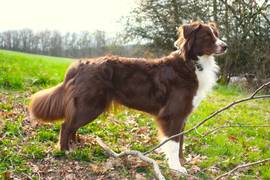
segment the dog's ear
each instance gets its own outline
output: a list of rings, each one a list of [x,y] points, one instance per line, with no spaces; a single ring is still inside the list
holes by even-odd
[[[194,42],[195,36],[193,35],[195,31],[196,31],[200,28],[201,24],[196,22],[194,23],[188,24],[180,26],[178,30],[178,32],[179,36],[177,41],[174,44],[177,49],[180,49],[181,53],[182,54],[183,54],[184,59],[187,60],[191,58],[191,49]]]
[[[183,34],[179,36],[182,37],[183,41],[182,39],[181,51],[183,54],[185,60],[188,60],[192,58],[192,47],[194,43],[195,38],[194,33],[196,31],[200,28],[201,24],[199,23],[191,23],[193,24],[185,25],[181,26],[181,33]]]
[[[198,23],[193,23],[191,24],[184,25],[180,28],[182,28],[182,33],[184,38],[187,39],[190,37],[193,32],[197,30],[200,26],[200,24]]]
[[[178,33],[179,37],[178,38],[176,42],[175,40],[174,46],[178,49],[182,49],[182,46],[185,41],[185,40],[189,39],[192,33],[193,32],[197,29],[199,28],[200,24],[198,23],[193,23],[189,24],[183,25],[178,28]]]
[[[212,27],[213,30],[217,37],[218,35],[219,37],[219,33],[218,28],[216,24],[217,23],[211,22],[210,22],[207,24],[211,27]]]
[[[217,27],[216,23],[212,22],[209,22],[208,25],[216,29]]]

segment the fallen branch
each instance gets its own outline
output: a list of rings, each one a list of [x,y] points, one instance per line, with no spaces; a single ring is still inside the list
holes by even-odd
[[[267,82],[262,85],[257,89],[256,89],[252,95],[250,97],[252,98],[253,97],[266,86],[270,85],[270,81],[268,82]]]
[[[159,148],[166,143],[171,140],[182,135],[189,133],[194,130],[195,130],[202,125],[207,121],[215,116],[228,109],[234,106],[235,105],[246,101],[258,99],[270,99],[270,95],[266,95],[256,96],[256,94],[264,88],[264,87],[269,85],[270,83],[269,81],[261,86],[256,90],[254,92],[251,96],[235,101],[220,109],[211,114],[207,117],[192,128],[172,136],[168,138],[159,144],[155,146],[155,147],[148,151],[143,153],[145,155],[146,155],[154,151]]]
[[[117,153],[112,150],[98,137],[97,136],[96,141],[105,151],[108,155],[113,157],[115,158],[119,158],[121,157],[130,155],[139,157],[142,160],[152,165],[153,166],[156,177],[160,180],[165,180],[165,178],[162,174],[158,164],[157,165],[156,161],[150,158],[145,156],[142,152],[133,150],[121,152],[122,153]]]
[[[33,178],[27,174],[25,173],[21,173],[25,176],[26,176],[27,179],[33,180]]]
[[[207,132],[202,135],[204,137],[206,136],[214,133],[221,129],[233,127],[241,127],[239,128],[244,127],[256,127],[254,128],[259,127],[270,127],[270,124],[268,125],[269,124],[265,125],[251,125],[235,124],[231,124],[229,125],[223,125],[213,129]]]
[[[216,180],[221,179],[223,177],[230,176],[231,174],[239,169],[245,168],[251,166],[267,162],[269,161],[270,163],[270,158],[266,158],[268,159],[261,160],[254,162],[241,165],[238,166],[228,172],[221,175],[216,178]]]

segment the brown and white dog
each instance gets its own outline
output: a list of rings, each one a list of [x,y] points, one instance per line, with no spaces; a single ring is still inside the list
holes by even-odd
[[[76,131],[81,127],[92,121],[107,109],[113,101],[141,111],[147,112],[155,117],[161,133],[164,139],[178,133],[183,130],[185,122],[188,116],[198,105],[215,84],[217,78],[216,75],[219,69],[214,60],[214,55],[222,54],[226,51],[227,45],[218,38],[219,34],[216,26],[212,23],[207,24],[197,23],[180,26],[179,30],[180,34],[178,39],[175,44],[179,49],[168,56],[157,59],[130,58],[113,56],[107,56],[94,59],[74,62],[69,68],[66,74],[64,82],[50,89],[44,90],[37,93],[32,96],[29,108],[32,117],[43,121],[50,122],[60,119],[64,119],[61,129],[60,138],[60,146],[61,150],[68,150],[70,141],[76,139]],[[170,168],[185,173],[186,171],[179,160],[184,158],[182,149],[183,145],[183,137],[180,137],[166,143],[162,148],[168,160]]]

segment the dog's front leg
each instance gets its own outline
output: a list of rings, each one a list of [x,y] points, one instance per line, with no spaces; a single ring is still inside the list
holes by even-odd
[[[169,168],[178,171],[182,173],[187,173],[186,169],[182,166],[180,156],[181,154],[183,158],[182,146],[183,140],[183,139],[181,136],[172,139],[167,142],[162,146],[161,145],[161,150],[165,155],[168,161]],[[171,136],[180,133],[183,128],[184,124],[184,119],[183,121],[179,120],[171,120],[172,116],[165,116],[161,118],[158,118],[158,124],[160,128],[159,128],[163,137],[162,138],[161,140],[163,141],[167,139]],[[165,118],[167,117],[171,117],[169,119]]]
[[[181,172],[182,173],[187,174],[187,171],[181,164],[179,156],[179,149],[180,151],[179,141],[171,140],[169,141],[161,147],[161,149],[164,153],[166,157],[168,160],[168,164],[170,169]],[[164,137],[163,140],[166,140],[167,138],[168,137]]]
[[[172,91],[166,105],[159,111],[157,118],[158,125],[162,135],[163,135],[163,140],[169,137],[179,133],[183,131],[185,123],[185,120],[190,113],[192,109],[192,99],[190,95],[190,92],[183,89],[179,89]],[[182,165],[180,161],[179,155],[183,156],[182,148],[183,146],[183,135],[172,139],[161,147],[166,156],[168,160],[169,167],[174,170],[180,171],[182,173],[187,173],[186,169]]]
[[[180,146],[179,152],[180,162],[182,165],[186,163],[186,160],[184,156],[183,150],[184,148],[183,149],[184,145],[184,135],[181,135],[180,138],[180,142],[179,146],[180,144],[179,148]],[[181,131],[181,132],[184,131],[185,125],[185,123],[184,123],[182,128]]]

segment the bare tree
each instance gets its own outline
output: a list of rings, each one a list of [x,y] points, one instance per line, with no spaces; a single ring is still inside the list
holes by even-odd
[[[61,34],[57,31],[53,31],[50,39],[50,46],[49,55],[60,56],[62,55],[62,47],[63,49],[62,42],[62,38]]]
[[[246,73],[255,73],[257,78],[263,79],[270,76],[270,42],[269,38],[270,20],[270,5],[267,0],[261,1],[248,0],[244,1],[234,0],[210,0],[206,1],[184,0],[140,0],[138,6],[133,11],[130,16],[125,19],[126,32],[126,37],[130,39],[135,38],[141,39],[149,43],[153,51],[158,55],[174,50],[173,43],[176,38],[176,28],[181,24],[189,22],[190,20],[207,22],[212,20],[216,21],[222,32],[221,36],[229,43],[229,50],[226,56],[220,58],[219,64],[222,66],[221,79],[224,83],[228,82],[230,77],[234,75],[240,75]]]

